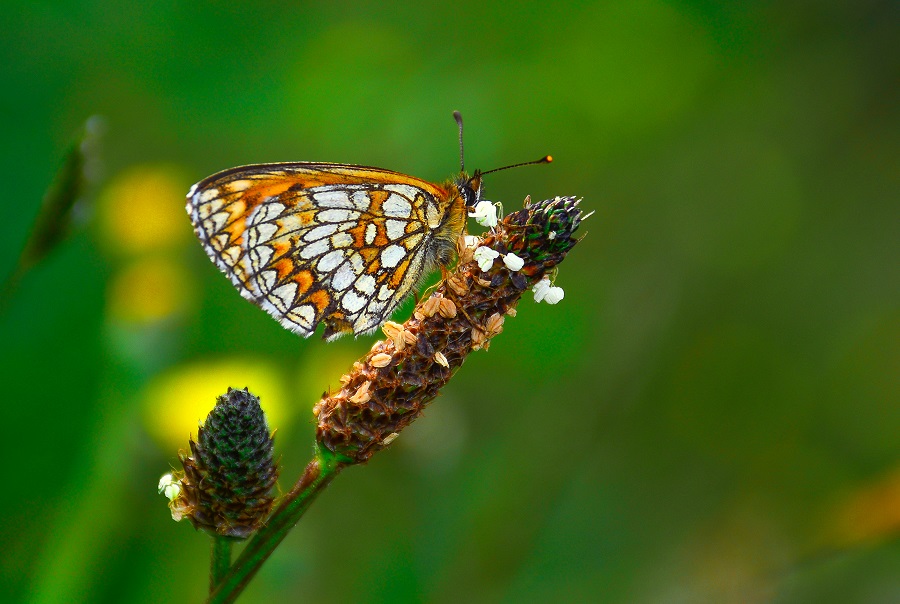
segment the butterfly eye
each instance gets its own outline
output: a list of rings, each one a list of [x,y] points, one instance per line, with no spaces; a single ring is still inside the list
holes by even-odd
[[[467,207],[473,207],[478,203],[479,193],[472,185],[474,179],[468,179],[458,183],[458,189]],[[477,182],[480,190],[480,178]]]

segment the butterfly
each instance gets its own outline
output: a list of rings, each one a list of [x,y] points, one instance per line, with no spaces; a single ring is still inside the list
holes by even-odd
[[[346,333],[367,334],[377,329],[432,270],[451,264],[459,237],[464,234],[468,209],[481,201],[482,173],[466,174],[461,161],[461,172],[456,178],[437,184],[390,170],[357,165],[313,162],[270,163],[242,166],[219,172],[193,185],[187,196],[186,210],[207,255],[230,280],[243,297],[256,304],[290,330],[307,338],[324,322],[324,339],[330,341]],[[455,111],[459,130],[462,155],[462,120]],[[549,157],[530,163],[549,162]]]

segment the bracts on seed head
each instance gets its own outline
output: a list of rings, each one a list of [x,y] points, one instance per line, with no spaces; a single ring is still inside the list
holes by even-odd
[[[460,239],[459,262],[430,295],[417,305],[412,318],[402,324],[388,322],[382,328],[386,338],[376,343],[364,358],[354,364],[350,372],[342,377],[340,391],[325,394],[314,410],[317,417],[317,442],[337,455],[343,464],[362,463],[392,442],[402,430],[414,420],[460,367],[472,351],[489,348],[490,340],[502,331],[505,318],[516,314],[516,307],[522,295],[551,273],[578,241],[572,236],[585,216],[574,197],[558,197],[533,204],[527,199],[523,209],[505,216],[483,239],[471,238]]]

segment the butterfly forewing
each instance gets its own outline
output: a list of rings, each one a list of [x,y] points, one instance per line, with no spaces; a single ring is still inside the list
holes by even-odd
[[[433,263],[434,234],[449,206],[449,191],[434,184],[388,170],[340,164],[292,163],[247,166],[218,173],[195,185],[188,194],[187,209],[198,236],[211,260],[229,277],[240,293],[277,319],[285,327],[306,337],[312,334],[320,321],[326,324],[325,338],[332,339],[346,332],[369,333],[385,321]]]

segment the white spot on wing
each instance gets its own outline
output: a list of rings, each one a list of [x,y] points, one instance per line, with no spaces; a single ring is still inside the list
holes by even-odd
[[[362,256],[357,252],[353,252],[350,257],[351,265],[356,273],[359,274],[363,272],[364,262]]]
[[[369,245],[373,243],[375,238],[377,234],[377,228],[374,223],[370,223],[366,226],[365,235],[365,243]]]
[[[222,199],[217,198],[208,203],[200,204],[198,210],[198,216],[201,218],[207,218],[212,214],[220,210],[224,205],[224,203]]]
[[[252,185],[251,181],[244,179],[240,179],[228,183],[228,187],[231,192],[238,192],[243,191],[247,189]]]
[[[401,195],[392,194],[384,202],[382,208],[385,216],[390,217],[409,218],[411,213],[412,207],[409,201],[400,196]]]
[[[200,192],[198,196],[198,200],[202,203],[208,202],[213,199],[219,196],[219,190],[216,188],[212,188]]]
[[[302,248],[300,254],[301,258],[306,259],[310,259],[320,255],[328,251],[329,249],[329,243],[327,239],[321,239],[309,244]]]
[[[386,184],[383,189],[399,193],[410,200],[414,199],[419,191],[419,189],[413,187],[408,185],[400,184]]]
[[[293,304],[296,295],[297,287],[296,283],[292,282],[281,286],[274,290],[270,295],[275,297],[277,301],[281,302],[283,305],[280,310],[285,310]]]
[[[249,218],[249,223],[254,224],[261,223],[275,219],[283,213],[286,208],[283,204],[273,201],[267,201],[264,203],[259,205]],[[274,199],[270,197],[269,199]]]
[[[353,236],[346,232],[342,232],[336,234],[331,237],[331,243],[332,247],[336,248],[340,248],[349,246],[353,244],[354,240]]]
[[[395,290],[390,288],[386,285],[382,285],[379,290],[378,297],[379,300],[386,300],[394,294]]]
[[[307,232],[303,237],[303,240],[309,242],[327,237],[333,234],[339,226],[335,224],[327,224],[316,227]]]
[[[256,247],[251,250],[251,255],[257,267],[261,268],[266,266],[273,255],[273,251],[271,247],[261,245]]]
[[[230,216],[229,212],[220,212],[211,216],[209,220],[212,224],[211,232],[217,232],[222,230]]]
[[[387,220],[385,221],[387,235],[389,239],[394,240],[401,238],[405,232],[406,222],[401,220]]]
[[[351,209],[355,206],[351,201],[346,192],[342,190],[332,190],[316,193],[314,196],[316,202],[319,207],[326,208],[334,208]]]
[[[366,298],[358,295],[354,291],[349,291],[342,298],[341,304],[348,312],[354,313],[360,310],[366,304]]]
[[[324,256],[323,256],[317,265],[317,271],[322,274],[326,274],[330,272],[344,260],[344,253],[340,250],[333,250]]]
[[[401,246],[395,244],[387,247],[381,253],[381,263],[384,267],[391,268],[396,267],[406,254],[406,250]]]
[[[358,220],[359,216],[359,212],[342,209],[327,209],[320,211],[317,215],[318,221],[322,223],[338,223]]]
[[[375,292],[376,281],[371,275],[365,274],[356,279],[355,289],[356,289],[369,297],[373,296]]]
[[[352,196],[353,203],[355,208],[361,211],[368,211],[370,204],[370,199],[365,191],[355,191]]]
[[[353,270],[349,263],[344,263],[335,273],[334,277],[332,279],[332,287],[337,290],[341,291],[349,287],[355,279],[357,275]]]
[[[271,223],[264,223],[248,229],[247,228],[248,242],[249,247],[254,247],[259,244],[269,241],[279,228],[276,225]]]

